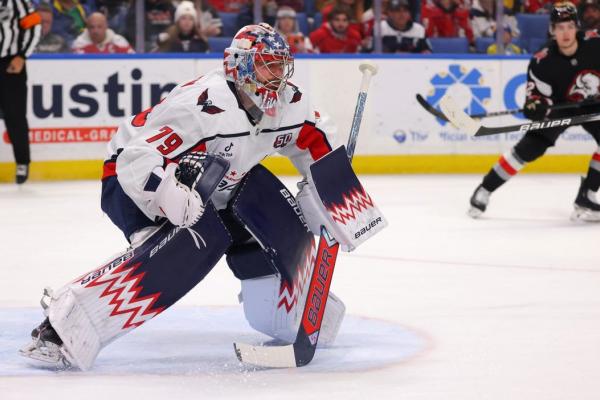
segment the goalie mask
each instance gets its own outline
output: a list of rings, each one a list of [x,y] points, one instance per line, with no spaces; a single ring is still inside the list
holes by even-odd
[[[226,79],[234,83],[238,91],[242,92],[243,103],[248,112],[259,122],[263,112],[273,117],[277,114],[278,100],[294,70],[293,59],[288,45],[282,36],[278,33],[268,24],[262,23],[258,25],[248,25],[237,32],[230,46],[224,51],[224,70]],[[245,104],[249,99],[253,104]]]

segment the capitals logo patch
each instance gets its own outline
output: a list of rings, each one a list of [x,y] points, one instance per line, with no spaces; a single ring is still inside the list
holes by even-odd
[[[208,89],[206,89],[198,98],[197,105],[202,106],[202,107],[201,111],[210,114],[215,114],[223,112],[224,110],[215,105],[213,105],[212,100],[208,100]]]

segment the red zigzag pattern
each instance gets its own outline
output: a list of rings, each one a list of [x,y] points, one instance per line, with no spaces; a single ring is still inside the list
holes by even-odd
[[[86,285],[86,288],[102,286],[107,284],[99,298],[112,296],[108,304],[114,307],[109,316],[115,316],[125,314],[130,314],[129,318],[121,329],[127,329],[137,327],[164,311],[165,307],[161,307],[154,309],[152,308],[162,293],[156,293],[143,297],[138,297],[143,288],[141,284],[146,272],[133,275],[141,264],[141,262],[129,267],[127,262],[108,275],[104,281],[100,277]]]
[[[288,282],[284,280],[280,287],[280,299],[278,304],[278,308],[284,306],[287,312],[289,313],[297,303],[300,295],[303,291],[305,285],[311,274],[311,266],[314,266],[316,255],[316,249],[315,242],[311,241],[311,247],[306,250],[302,258],[301,264],[298,269],[298,272],[291,287]]]
[[[361,186],[360,189],[355,188],[351,191],[349,196],[343,194],[343,204],[333,204],[327,208],[331,215],[333,220],[345,225],[347,221],[356,219],[358,214],[372,206],[373,208],[373,202],[369,195],[368,195]]]

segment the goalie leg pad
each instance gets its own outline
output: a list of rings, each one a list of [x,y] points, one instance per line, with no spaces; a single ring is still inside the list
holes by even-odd
[[[106,263],[101,267],[84,275],[61,289],[52,297],[47,311],[51,324],[63,342],[67,357],[72,364],[84,370],[91,367],[99,351],[114,340],[141,325],[174,304],[207,275],[231,244],[231,238],[213,206],[209,203],[202,218],[190,228],[182,229],[166,223],[136,248],[131,249]]]
[[[280,276],[276,274],[242,281],[242,291],[244,312],[247,320],[252,328],[271,337],[289,343],[294,343],[302,319],[304,307],[308,290],[306,285],[289,289]],[[330,345],[334,342],[339,330],[345,314],[345,305],[337,296],[330,291],[319,336],[319,344]],[[303,281],[308,283],[308,277]]]
[[[318,160],[310,166],[310,175],[307,182],[301,190],[297,197],[300,206],[312,231],[317,235],[320,231],[320,226],[324,225],[327,230],[340,244],[343,251],[351,251],[370,238],[387,226],[387,221],[370,196],[364,189],[353,170],[347,157],[345,147],[341,146]]]
[[[241,184],[229,205],[233,216],[252,236],[261,247],[264,260],[273,268],[255,267],[262,273],[258,274],[252,272],[253,264],[258,264],[260,259],[250,251],[246,252],[230,252],[227,258],[228,264],[237,276],[246,279],[276,272],[289,282],[293,282],[298,272],[304,264],[306,250],[314,246],[314,238],[303,220],[302,214],[293,196],[289,191],[274,175],[261,165],[257,165],[250,171]]]
[[[316,253],[314,238],[303,221],[302,214],[294,198],[286,187],[264,167],[259,165],[251,170],[240,186],[230,205],[230,211],[236,221],[252,235],[255,241],[236,243],[228,252],[227,261],[236,276],[242,280],[242,293],[245,315],[250,324],[253,328],[270,336],[288,342],[294,342],[302,315],[307,283],[310,278]]]

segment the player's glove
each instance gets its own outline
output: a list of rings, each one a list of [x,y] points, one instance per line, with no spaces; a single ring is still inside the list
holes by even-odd
[[[550,102],[546,97],[538,96],[532,96],[526,100],[525,105],[523,109],[523,113],[525,117],[531,120],[536,121],[542,120],[548,115],[549,111]]]
[[[164,171],[153,171],[157,175],[162,175],[162,179],[155,192],[153,202],[158,215],[163,215],[173,224],[185,228],[189,227],[196,223],[204,213],[205,206],[199,194],[192,187],[188,187],[177,179],[176,174],[178,168],[178,164],[169,164]]]

